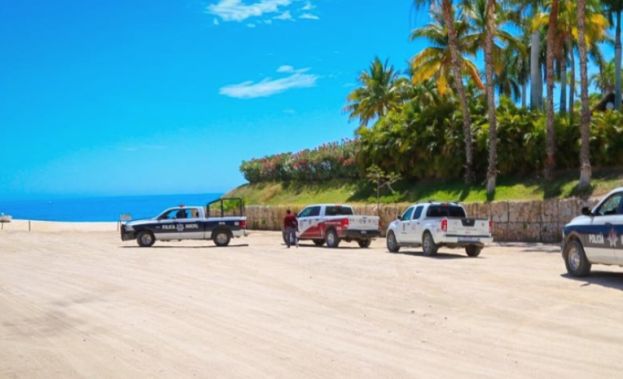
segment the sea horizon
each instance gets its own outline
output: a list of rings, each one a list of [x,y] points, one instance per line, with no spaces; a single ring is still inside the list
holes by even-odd
[[[30,198],[0,200],[0,212],[11,216],[17,220],[79,222],[106,222],[119,221],[122,215],[130,215],[132,219],[142,219],[154,217],[167,208],[182,205],[203,205],[222,196],[222,193],[199,193],[197,194],[132,195],[100,196],[57,196],[53,195],[47,196],[38,196]]]

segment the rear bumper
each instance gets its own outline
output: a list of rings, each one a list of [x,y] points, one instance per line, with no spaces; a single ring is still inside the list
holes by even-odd
[[[465,235],[444,235],[440,240],[439,244],[442,245],[455,246],[459,247],[464,246],[483,246],[489,244],[493,242],[492,236],[486,235],[473,236]]]
[[[232,236],[236,238],[245,237],[248,235],[247,230],[245,229],[240,229],[242,230],[238,230],[232,231]]]
[[[380,230],[355,230],[347,229],[342,231],[343,236],[342,234],[341,238],[356,240],[366,240],[376,238],[380,236]]]

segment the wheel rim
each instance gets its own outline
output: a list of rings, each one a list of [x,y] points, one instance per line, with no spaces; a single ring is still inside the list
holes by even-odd
[[[216,235],[216,239],[219,244],[224,244],[227,242],[227,238],[228,238],[227,234],[223,233],[219,233]]]
[[[141,238],[142,243],[145,244],[150,244],[152,242],[152,238],[150,234],[143,234]]]
[[[578,247],[574,245],[575,246],[572,246],[568,254],[568,259],[569,265],[572,269],[574,271],[578,270],[580,266],[581,262],[581,258],[580,253]]]
[[[335,237],[333,232],[330,232],[327,236],[327,242],[329,245],[333,245],[335,241]]]

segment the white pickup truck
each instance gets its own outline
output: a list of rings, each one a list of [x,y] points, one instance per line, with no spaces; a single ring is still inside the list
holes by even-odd
[[[471,257],[477,257],[486,243],[492,242],[492,222],[488,219],[481,219],[467,218],[464,208],[456,203],[448,203],[430,202],[426,203],[414,204],[407,208],[401,216],[390,224],[387,230],[387,247],[390,252],[397,253],[401,247],[422,247],[424,255],[431,256],[435,255],[440,247],[457,248],[465,248],[467,255]]]
[[[312,240],[316,246],[322,246],[326,241],[327,247],[337,248],[341,240],[348,242],[357,241],[360,247],[365,248],[369,247],[372,240],[380,235],[379,226],[379,216],[354,215],[353,209],[348,205],[327,204],[309,205],[301,211],[297,216],[299,227],[299,239],[304,240]]]

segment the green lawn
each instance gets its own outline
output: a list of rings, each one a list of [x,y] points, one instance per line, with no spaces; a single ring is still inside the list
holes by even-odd
[[[459,181],[446,182],[440,181],[403,182],[394,185],[395,193],[385,190],[380,201],[384,203],[400,203],[427,200],[475,202],[510,200],[537,200],[549,198],[563,198],[575,196],[600,196],[619,186],[623,186],[623,170],[609,170],[595,171],[591,191],[584,193],[577,193],[577,173],[561,173],[556,180],[548,183],[538,178],[500,178],[495,195],[491,200],[487,198],[484,184],[467,186]],[[226,195],[242,197],[248,205],[301,205],[315,203],[335,202],[342,203],[376,203],[375,193],[372,187],[363,181],[358,183],[335,180],[330,182],[320,183],[282,183],[274,182],[240,186]]]

